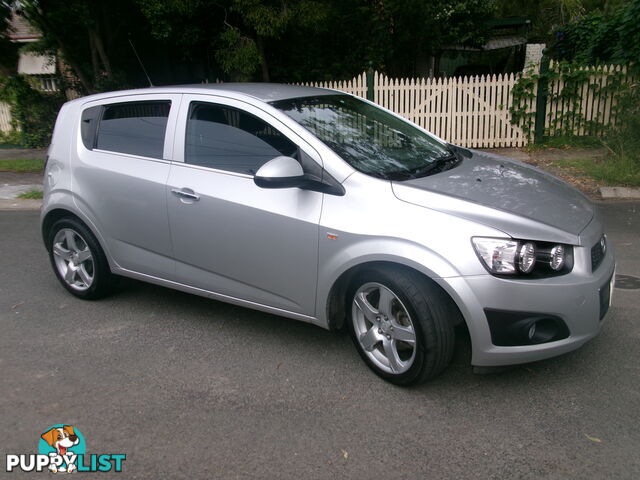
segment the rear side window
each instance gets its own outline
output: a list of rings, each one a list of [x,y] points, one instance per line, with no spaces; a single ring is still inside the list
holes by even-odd
[[[249,113],[234,108],[206,103],[193,102],[190,107],[189,116],[186,129],[185,159],[187,163],[233,172],[253,175],[266,162],[278,156],[284,155],[299,159],[298,147],[272,126]]]
[[[110,151],[161,159],[163,154],[165,134],[171,101],[150,101],[148,102],[135,102],[105,105],[97,132],[97,137],[95,143],[95,148]]]

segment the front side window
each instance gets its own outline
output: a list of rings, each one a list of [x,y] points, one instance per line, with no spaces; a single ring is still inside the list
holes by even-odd
[[[395,179],[411,178],[431,170],[439,162],[452,156],[453,152],[447,145],[408,123],[381,109],[359,99],[346,95],[337,94],[312,97],[294,98],[270,103],[313,133],[355,169],[372,176]]]
[[[287,156],[299,159],[298,147],[270,125],[249,113],[230,107],[199,102],[193,102],[190,107],[186,130],[185,155],[185,163],[238,173],[253,175],[266,162],[278,156]]]
[[[95,146],[98,149],[147,157],[161,159],[163,155],[164,144],[167,122],[171,105],[171,101],[145,101],[143,102],[131,102],[108,105],[104,106],[102,116],[99,124]]]

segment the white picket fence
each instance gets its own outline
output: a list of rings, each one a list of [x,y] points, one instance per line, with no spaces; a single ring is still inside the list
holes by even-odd
[[[527,136],[522,129],[511,124],[509,110],[512,100],[511,90],[518,78],[513,74],[444,78],[440,79],[420,78],[393,79],[379,72],[374,72],[374,102],[410,120],[438,136],[450,142],[461,146],[478,148],[519,147],[527,144]],[[366,74],[364,73],[349,81],[333,82],[314,82],[307,85],[338,90],[367,98]],[[531,109],[533,109],[535,100],[531,100]]]
[[[517,74],[505,74],[447,78],[441,79],[419,78],[393,79],[381,73],[373,72],[373,100],[380,105],[399,114],[438,136],[452,143],[473,148],[522,147],[528,143],[528,137],[522,129],[511,124],[509,109],[513,101],[512,90],[517,81]],[[594,70],[589,81],[581,87],[579,108],[574,111],[572,102],[553,98],[565,87],[560,79],[549,83],[550,96],[546,106],[545,129],[552,135],[569,131],[576,135],[592,135],[600,133],[602,126],[615,122],[615,96],[601,90],[610,83],[610,73],[622,71],[626,76],[626,67],[608,66]],[[367,76],[364,72],[350,80],[306,83],[307,85],[338,90],[364,98],[368,97]],[[0,102],[0,131],[11,131],[11,117],[8,105]],[[527,101],[526,109],[530,112],[535,112],[535,97]]]
[[[627,66],[611,65],[595,68],[589,67],[583,67],[578,70],[591,72],[588,82],[583,83],[576,92],[580,99],[578,108],[574,108],[574,102],[566,95],[559,95],[566,86],[562,79],[557,79],[550,82],[549,87],[549,96],[546,107],[545,128],[549,135],[560,135],[569,131],[578,136],[591,135],[597,135],[601,133],[604,125],[616,124],[615,112],[616,98],[607,88],[614,80],[613,74],[619,72],[622,76],[621,82],[630,82]]]
[[[6,103],[0,101],[0,132],[8,132],[12,130],[11,119],[10,106]]]
[[[373,80],[374,102],[416,123],[427,130],[452,143],[473,148],[523,147],[529,142],[528,135],[519,127],[511,124],[509,110],[513,102],[512,90],[518,79],[517,74],[506,74],[443,78],[393,79],[375,71]],[[615,121],[611,110],[615,102],[611,93],[598,92],[588,84],[606,86],[609,74],[625,67],[611,66],[596,71],[580,90],[580,108],[577,115],[571,115],[572,104],[564,100],[549,100],[546,107],[545,128],[552,135],[568,129],[575,135],[590,135],[600,133],[591,121],[606,125]],[[306,85],[335,89],[367,98],[366,77],[364,73],[348,81],[334,82],[313,82]],[[549,90],[553,95],[561,92],[564,86],[561,80],[550,82]],[[535,98],[530,98],[525,105],[527,111],[535,113]],[[575,120],[583,117],[582,123]]]
[[[509,109],[512,100],[511,89],[517,80],[514,74],[464,77],[455,77],[439,79],[391,79],[377,72],[374,76],[374,101],[382,106],[399,114],[449,142],[466,147],[489,148],[495,147],[524,146],[528,141],[523,131],[509,122]]]
[[[337,90],[364,98],[367,98],[367,81],[366,72],[364,72],[350,80],[340,81],[331,81],[319,82],[305,83],[301,85],[314,86],[324,88]]]

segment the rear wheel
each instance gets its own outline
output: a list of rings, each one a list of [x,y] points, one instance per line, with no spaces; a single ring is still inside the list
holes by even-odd
[[[57,277],[64,287],[72,294],[83,299],[98,299],[110,293],[115,283],[116,278],[111,272],[105,255],[97,240],[93,234],[85,225],[75,218],[64,218],[55,222],[49,232],[47,239],[47,245],[52,266]]]
[[[349,317],[348,326],[355,345],[362,358],[375,373],[386,380],[399,385],[410,385],[419,383],[435,376],[447,367],[452,358],[454,346],[454,332],[451,301],[441,289],[417,273],[406,269],[391,267],[373,267],[357,274],[347,295]]]

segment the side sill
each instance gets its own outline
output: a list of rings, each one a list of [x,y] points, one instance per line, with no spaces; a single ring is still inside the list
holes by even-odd
[[[125,269],[120,267],[112,269],[114,274],[120,275],[142,281],[189,293],[235,305],[252,309],[309,323],[328,329],[327,325],[314,317],[269,306],[262,304],[199,288],[141,273]]]

